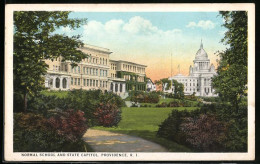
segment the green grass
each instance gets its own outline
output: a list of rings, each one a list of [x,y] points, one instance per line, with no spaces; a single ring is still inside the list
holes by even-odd
[[[169,151],[174,152],[188,152],[192,151],[188,148],[184,146],[179,144],[160,137],[156,136],[156,133],[158,129],[160,124],[166,119],[173,109],[180,110],[188,109],[189,110],[193,110],[197,108],[195,107],[187,107],[165,108],[143,108],[131,107],[129,108],[126,107],[122,108],[122,119],[117,127],[108,128],[104,127],[92,127],[95,129],[104,130],[136,136],[152,141],[161,145],[168,149]]]
[[[41,92],[43,94],[47,96],[53,96],[54,95],[60,98],[63,98],[67,96],[69,92],[70,91],[51,91],[45,90]]]

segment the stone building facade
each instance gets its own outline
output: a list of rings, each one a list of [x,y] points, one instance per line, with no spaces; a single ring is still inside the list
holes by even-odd
[[[203,45],[201,42],[200,48],[197,52],[195,56],[195,60],[193,60],[194,66],[190,66],[189,71],[189,76],[185,76],[181,74],[180,73],[174,76],[169,78],[169,80],[174,79],[183,84],[184,86],[184,94],[189,95],[195,93],[196,96],[203,96],[208,97],[213,96],[217,96],[214,92],[211,79],[216,73],[215,66],[212,64],[210,64],[210,59],[208,59],[208,55],[204,49],[203,50]]]
[[[60,90],[83,89],[87,90],[94,89],[99,89],[105,91],[111,91],[115,93],[120,95],[131,89],[128,84],[130,80],[134,80],[137,83],[145,83],[145,68],[146,66],[126,61],[120,60],[118,61],[114,60],[110,60],[110,55],[112,52],[108,49],[90,45],[83,45],[85,46],[79,49],[90,56],[82,61],[77,66],[72,68],[70,61],[62,61],[62,58],[60,57],[54,60],[45,60],[46,64],[48,64],[49,68],[45,77],[45,87],[51,90]],[[123,77],[118,75],[122,75],[122,71],[124,75]],[[142,88],[140,86],[136,85],[138,88]],[[145,90],[145,87],[142,89]]]

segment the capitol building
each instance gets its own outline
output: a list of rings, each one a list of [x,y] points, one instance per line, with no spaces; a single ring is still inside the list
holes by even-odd
[[[208,59],[208,55],[204,49],[203,50],[203,45],[201,41],[200,49],[197,52],[195,56],[195,60],[193,60],[194,66],[190,66],[189,71],[189,75],[185,76],[181,74],[180,73],[174,76],[169,78],[169,80],[175,79],[176,80],[184,85],[184,94],[187,95],[192,95],[194,92],[196,96],[209,97],[217,96],[218,95],[214,93],[214,88],[213,90],[211,78],[216,74],[215,66],[212,64],[210,64],[210,59]],[[172,87],[170,92],[174,91]]]

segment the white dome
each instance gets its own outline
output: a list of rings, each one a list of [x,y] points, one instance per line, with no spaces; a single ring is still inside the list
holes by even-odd
[[[195,59],[199,60],[208,59],[208,55],[207,54],[203,48],[203,44],[201,43],[200,49],[198,50],[196,54]]]

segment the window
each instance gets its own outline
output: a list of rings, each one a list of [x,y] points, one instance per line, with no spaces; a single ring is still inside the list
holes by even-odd
[[[80,66],[78,66],[78,73],[80,73]]]
[[[89,70],[87,66],[86,71],[88,76],[89,72],[88,73]]]
[[[96,59],[96,63],[98,63],[98,59]]]
[[[90,78],[90,86],[92,86],[92,80]]]
[[[55,65],[53,65],[53,71],[55,71]]]
[[[102,74],[103,70],[100,70],[100,76],[102,76]]]
[[[83,74],[85,74],[85,67],[83,67]]]
[[[73,78],[71,78],[71,85],[73,85]]]
[[[103,80],[103,87],[105,87],[105,82]]]
[[[83,79],[83,85],[86,86],[86,79]]]
[[[96,80],[96,87],[98,87],[98,80]]]
[[[103,59],[103,66],[104,64],[104,57]]]
[[[74,85],[78,84],[77,83],[77,78],[75,78],[74,81]]]
[[[90,68],[90,75],[92,75],[92,68]]]
[[[100,81],[100,87],[102,87],[102,81]]]
[[[107,58],[106,60],[106,66],[107,64]]]
[[[80,85],[80,78],[78,78],[78,85]]]
[[[93,86],[95,86],[95,80],[93,80]]]
[[[87,86],[89,86],[89,79],[87,79]]]
[[[102,59],[100,57],[100,64],[102,64]]]
[[[98,77],[98,69],[96,69],[96,74]]]

